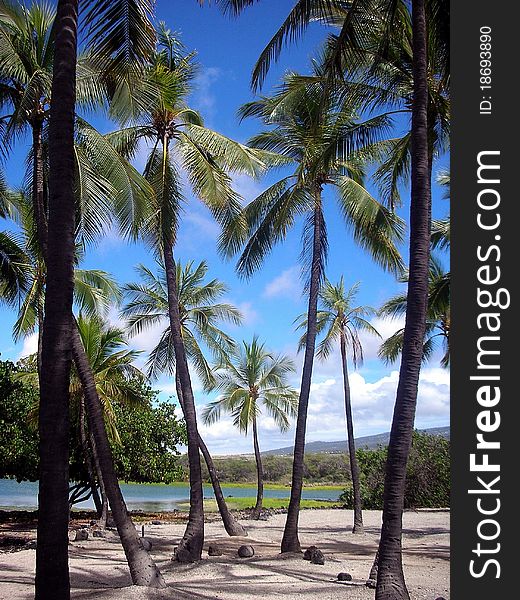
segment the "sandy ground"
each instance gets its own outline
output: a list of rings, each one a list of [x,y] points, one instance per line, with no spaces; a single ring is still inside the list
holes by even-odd
[[[70,564],[72,597],[79,600],[143,600],[154,599],[197,600],[234,600],[282,598],[289,600],[315,599],[325,600],[340,599],[355,600],[374,599],[374,592],[363,585],[371,566],[378,539],[381,515],[379,511],[366,511],[364,515],[366,534],[354,536],[351,532],[352,511],[336,510],[303,510],[300,516],[300,541],[303,549],[314,544],[325,554],[325,565],[312,565],[300,555],[279,555],[279,546],[285,521],[285,514],[272,515],[267,521],[242,521],[248,530],[248,538],[229,538],[219,522],[207,523],[204,558],[197,564],[183,565],[171,561],[173,550],[185,530],[182,524],[146,525],[146,535],[153,543],[152,553],[169,586],[164,591],[132,587],[123,552],[117,536],[111,531],[106,539],[90,538],[84,542],[70,542]],[[413,600],[436,600],[439,596],[449,600],[449,511],[420,511],[404,513],[404,566],[407,583]],[[0,600],[23,600],[33,598],[33,582],[36,552],[32,549],[0,555]],[[238,547],[245,543],[254,545],[255,557],[240,560],[236,554]],[[219,557],[208,557],[206,550],[209,543],[218,543],[224,553]],[[350,572],[354,581],[349,584],[336,582],[338,572]]]

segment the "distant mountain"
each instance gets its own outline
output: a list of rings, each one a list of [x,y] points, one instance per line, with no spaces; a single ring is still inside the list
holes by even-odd
[[[324,442],[320,441],[306,443],[305,450],[308,453],[317,453],[321,452],[334,454],[347,453],[347,440],[341,441]],[[356,438],[356,448],[361,449],[375,449],[380,446],[387,446],[389,441],[390,432],[380,434]],[[445,427],[439,427],[420,430],[420,432],[435,435],[449,439],[450,437],[450,426]],[[293,455],[293,446],[262,452],[265,455]]]

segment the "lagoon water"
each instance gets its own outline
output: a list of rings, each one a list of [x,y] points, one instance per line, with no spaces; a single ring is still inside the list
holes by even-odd
[[[179,508],[179,503],[189,501],[189,486],[185,483],[178,483],[170,485],[156,484],[127,484],[121,483],[121,489],[129,510],[157,511],[157,512],[174,510]],[[23,482],[19,483],[13,480],[0,479],[0,509],[34,510],[37,506],[37,496],[38,486],[37,482]],[[324,490],[308,488],[303,490],[302,498],[320,500],[338,500],[341,490]],[[256,487],[237,487],[222,485],[224,496],[245,497],[256,497]],[[289,498],[289,488],[284,489],[266,489],[263,497],[274,498]],[[212,485],[204,485],[204,496],[209,499],[214,497]],[[74,506],[75,508],[94,509],[92,499]]]

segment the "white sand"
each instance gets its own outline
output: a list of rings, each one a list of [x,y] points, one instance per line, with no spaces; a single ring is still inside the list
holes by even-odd
[[[105,539],[96,538],[70,544],[70,564],[72,597],[79,600],[173,599],[178,600],[234,600],[282,598],[289,600],[374,599],[374,591],[363,586],[369,572],[378,540],[381,515],[380,511],[366,511],[364,515],[366,534],[354,536],[350,531],[352,523],[352,510],[303,510],[300,515],[300,541],[303,549],[314,544],[325,554],[325,565],[313,565],[298,555],[279,555],[279,547],[286,515],[274,515],[267,521],[242,521],[248,530],[248,538],[229,538],[219,522],[206,524],[205,551],[209,543],[219,543],[224,556],[208,558],[206,550],[200,563],[183,565],[171,561],[173,550],[184,530],[184,524],[146,525],[146,535],[153,543],[152,553],[168,584],[168,589],[160,590],[132,587],[123,552],[117,537],[112,533]],[[413,600],[435,600],[439,595],[449,600],[449,512],[420,511],[404,513],[404,566],[407,583]],[[33,599],[35,550],[0,554],[0,600]],[[256,555],[248,560],[236,557],[237,547],[245,543],[254,545]],[[340,571],[352,573],[354,586],[335,581]]]

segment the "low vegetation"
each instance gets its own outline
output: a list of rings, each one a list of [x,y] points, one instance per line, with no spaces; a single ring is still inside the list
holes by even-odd
[[[450,441],[442,437],[414,432],[407,470],[404,504],[405,508],[433,508],[448,507],[450,503]],[[387,448],[380,448],[376,450],[358,450],[356,454],[358,459],[361,475],[361,490],[363,509],[382,509],[383,503],[385,468],[387,456]],[[349,508],[353,508],[353,496],[350,484],[339,498]]]

